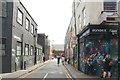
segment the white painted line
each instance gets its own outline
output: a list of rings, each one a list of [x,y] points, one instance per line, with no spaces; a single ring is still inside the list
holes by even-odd
[[[44,80],[45,80],[45,79],[48,75],[48,74],[47,72],[43,79]]]

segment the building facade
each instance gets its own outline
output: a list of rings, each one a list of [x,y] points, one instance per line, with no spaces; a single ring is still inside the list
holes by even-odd
[[[0,14],[0,27],[2,31],[2,33],[0,35],[0,58],[2,62],[2,73],[7,72],[13,72],[18,70],[25,69],[35,64],[36,64],[37,51],[37,25],[36,23],[29,13],[23,5],[19,0],[17,1],[12,0],[11,2],[5,1],[7,0],[2,0],[0,3],[2,6],[0,5],[0,8],[2,12],[2,14]],[[38,50],[40,47],[41,46],[38,46]]]
[[[38,34],[37,43],[43,47],[43,51],[42,52],[45,57],[45,60],[49,60],[50,52],[50,42],[48,38],[49,37],[44,34]]]
[[[120,17],[119,13],[120,11],[119,7],[120,3],[119,0],[75,0],[73,3],[73,23],[71,24],[75,24],[72,26],[75,27],[75,34],[77,37],[77,49],[78,47],[77,56],[77,65],[78,69],[84,73],[87,73],[88,69],[87,68],[87,61],[89,57],[89,56],[93,55],[94,62],[93,73],[95,75],[100,75],[102,70],[101,71],[102,64],[103,66],[102,61],[103,59],[106,54],[109,54],[112,59],[113,59],[114,63],[112,70],[112,72],[111,70],[113,76],[118,76],[118,57],[120,48],[119,45],[119,30],[120,23],[119,25]]]
[[[53,57],[57,58],[58,54],[60,56],[64,55],[66,57],[64,54],[64,45],[62,44],[53,44],[52,46],[53,50],[52,53],[53,51]]]

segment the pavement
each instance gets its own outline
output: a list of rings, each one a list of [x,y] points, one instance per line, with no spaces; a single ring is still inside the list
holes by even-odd
[[[98,76],[94,76],[85,74],[82,72],[78,70],[69,64],[66,64],[64,65],[65,67],[68,71],[71,76],[74,80],[80,80],[85,79],[83,80],[88,79],[94,80],[93,79],[99,80],[98,79],[100,78]]]
[[[0,79],[1,80],[1,78],[18,78],[26,74],[31,72],[44,65],[48,62],[50,61],[48,60],[49,61],[39,63],[30,67],[25,70],[19,70],[15,72],[10,73],[6,73],[0,74]]]

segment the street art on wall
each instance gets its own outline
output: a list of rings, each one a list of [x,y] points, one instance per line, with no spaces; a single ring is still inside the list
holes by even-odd
[[[118,67],[116,63],[118,60],[118,39],[109,39],[111,40],[103,39],[86,39],[85,41],[80,43],[80,67],[81,71],[85,73],[87,72],[86,69],[87,71],[86,67],[87,68],[86,64],[88,59],[88,57],[92,56],[93,60],[94,70],[93,68],[94,72],[93,74],[96,75],[100,75],[100,70],[101,70],[103,66],[102,67],[103,63],[103,59],[104,59],[106,54],[110,54],[108,55],[113,59],[114,63],[112,71],[112,74],[117,76]]]

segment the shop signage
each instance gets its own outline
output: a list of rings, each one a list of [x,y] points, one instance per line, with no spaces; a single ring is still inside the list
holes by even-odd
[[[92,29],[92,32],[97,32],[95,33],[99,32],[97,33],[103,33],[107,32],[107,29]]]
[[[21,38],[15,35],[14,34],[14,38],[20,41],[21,41]]]
[[[111,29],[108,31],[113,34],[111,35],[116,35],[118,31],[119,30],[115,30]]]
[[[98,34],[103,34],[101,33],[106,34],[110,34],[115,35],[119,32],[118,31],[117,29],[91,29],[91,33]]]

